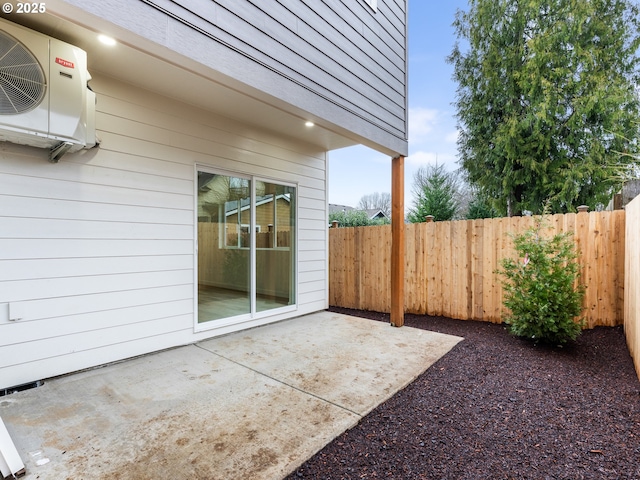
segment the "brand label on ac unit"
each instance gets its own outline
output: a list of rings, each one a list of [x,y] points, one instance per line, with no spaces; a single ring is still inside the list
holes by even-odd
[[[73,69],[74,67],[74,63],[70,61],[63,59],[59,57],[56,57],[55,62],[65,67]]]

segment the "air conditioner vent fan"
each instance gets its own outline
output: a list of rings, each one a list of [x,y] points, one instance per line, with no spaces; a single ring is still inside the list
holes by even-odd
[[[4,32],[0,32],[0,115],[14,115],[30,111],[35,108],[41,103],[46,91],[46,84],[45,75],[40,64],[30,51],[20,42]]]

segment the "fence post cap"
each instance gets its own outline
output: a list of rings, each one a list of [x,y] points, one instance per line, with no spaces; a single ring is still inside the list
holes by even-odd
[[[432,215],[428,215],[426,216],[425,217],[425,222],[429,223],[433,222],[435,217]]]
[[[582,206],[578,206],[577,209],[578,213],[588,212],[589,207],[587,206],[589,205],[580,205]]]
[[[331,228],[338,228],[339,222],[337,220],[333,220],[331,224]]]

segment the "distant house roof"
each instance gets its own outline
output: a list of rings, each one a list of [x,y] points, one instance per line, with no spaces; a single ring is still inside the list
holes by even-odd
[[[378,209],[372,209],[360,210],[350,206],[335,204],[329,204],[329,214],[340,212],[357,211],[365,211],[369,219],[388,219],[388,217],[382,210]]]
[[[610,210],[621,209],[637,196],[640,195],[640,179],[633,179],[626,182],[620,192],[614,195],[614,196],[606,208],[606,210]]]
[[[366,211],[370,219],[383,219],[388,218],[387,216],[382,210],[378,209],[367,209]]]
[[[348,206],[336,204],[329,204],[329,214],[335,213],[338,212],[344,212],[351,211],[355,210],[355,208]]]
[[[634,179],[625,183],[625,184],[622,190],[623,200],[622,198],[623,206],[627,204],[637,196],[640,195],[640,179]]]

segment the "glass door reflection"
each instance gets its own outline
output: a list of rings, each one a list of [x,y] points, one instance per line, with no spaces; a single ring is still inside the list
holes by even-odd
[[[214,174],[200,171],[198,175],[198,319],[199,323],[251,313],[251,181],[246,178]]]
[[[295,284],[294,280],[295,264],[294,252],[295,214],[295,187],[263,182],[256,182],[256,188],[257,192],[255,201],[256,231],[256,308],[258,312],[295,304]]]

